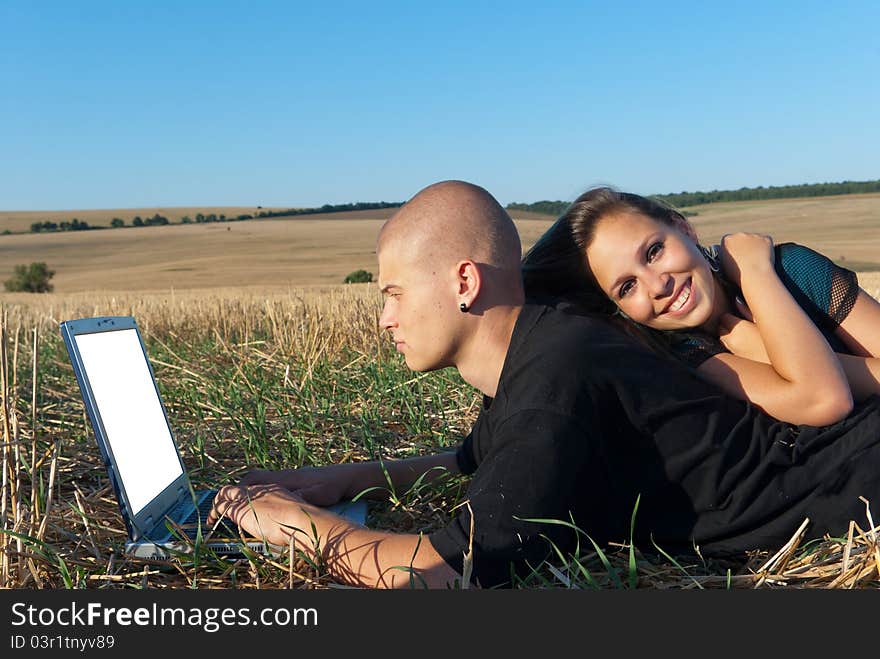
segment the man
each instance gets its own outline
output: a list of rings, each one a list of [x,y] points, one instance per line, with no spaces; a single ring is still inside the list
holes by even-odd
[[[411,369],[422,371],[453,367],[486,397],[477,422],[457,451],[393,462],[372,462],[249,474],[239,485],[221,489],[211,518],[225,513],[250,532],[285,547],[293,534],[298,547],[315,552],[315,545],[334,578],[371,587],[453,587],[467,578],[483,587],[510,584],[512,571],[538,564],[554,546],[564,553],[580,543],[628,540],[633,509],[638,501],[634,540],[672,550],[700,547],[703,553],[720,554],[780,546],[809,515],[814,534],[845,530],[847,522],[864,510],[860,497],[880,492],[880,406],[874,398],[839,424],[819,429],[778,423],[747,403],[725,395],[680,365],[649,352],[603,320],[569,313],[563,309],[525,303],[520,272],[521,247],[514,223],[494,198],[481,187],[448,180],[423,189],[384,225],[378,238],[379,284],[386,299],[380,321]],[[472,474],[465,503],[448,526],[425,537],[376,531],[356,525],[322,508],[372,487],[386,486],[386,472],[397,488],[447,472]]]
[[[411,200],[384,225],[378,238],[379,284],[386,300],[379,324],[390,333],[409,367],[420,372],[456,366],[465,380],[489,396],[494,396],[509,339],[523,300],[520,271],[521,245],[515,226],[503,208],[481,188],[458,182],[445,182],[425,189]],[[249,473],[239,487],[227,487],[220,491],[215,504],[217,513],[225,512],[248,530],[274,544],[286,546],[291,528],[304,529],[297,535],[298,547],[311,547],[315,540],[311,525],[315,525],[326,564],[336,577],[354,584],[383,587],[445,587],[461,581],[461,574],[447,563],[428,540],[417,535],[385,533],[359,527],[319,507],[352,497],[369,488],[387,486],[384,467],[397,487],[405,487],[427,472],[428,478],[459,470],[455,452],[394,462],[335,465],[317,469]]]

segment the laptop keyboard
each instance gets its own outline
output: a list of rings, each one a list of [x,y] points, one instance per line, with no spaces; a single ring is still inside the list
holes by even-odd
[[[206,520],[213,505],[214,491],[207,496],[203,497],[197,508],[192,506],[190,502],[185,501],[178,504],[168,516],[172,519],[180,519],[187,507],[191,510],[180,523],[183,532],[189,537],[194,538],[201,523],[203,536],[213,529],[213,536],[239,537],[238,527],[225,518],[215,526],[207,527]]]
[[[197,508],[193,508],[187,517],[182,523],[185,525],[191,524],[195,524],[200,520],[205,521],[213,506],[213,494],[204,498],[199,504]]]

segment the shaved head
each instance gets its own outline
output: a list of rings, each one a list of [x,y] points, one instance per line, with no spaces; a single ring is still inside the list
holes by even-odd
[[[416,261],[429,266],[443,267],[464,259],[492,266],[502,272],[518,274],[521,260],[521,244],[517,230],[509,215],[493,196],[481,187],[462,181],[445,181],[423,188],[383,225],[378,238],[377,251],[389,244],[403,241],[410,256]]]
[[[521,245],[517,229],[509,215],[484,188],[461,181],[444,181],[424,188],[405,204],[383,225],[378,238],[379,285],[385,299],[378,325],[391,334],[397,350],[403,354],[409,367],[417,371],[428,371],[453,366],[465,380],[487,395],[494,396],[513,328],[524,300],[521,272]]]

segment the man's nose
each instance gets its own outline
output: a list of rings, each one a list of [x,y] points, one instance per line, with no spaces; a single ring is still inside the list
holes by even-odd
[[[386,301],[379,319],[379,327],[381,331],[390,330],[395,324],[393,320],[393,316],[389,309],[389,305]]]

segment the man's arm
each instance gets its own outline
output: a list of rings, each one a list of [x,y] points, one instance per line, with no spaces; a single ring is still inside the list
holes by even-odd
[[[362,527],[325,509],[307,503],[295,493],[277,485],[225,486],[218,493],[207,523],[211,524],[221,515],[226,515],[248,533],[273,545],[301,550],[313,560],[323,561],[333,578],[350,585],[380,588],[447,588],[461,582],[461,576],[442,559],[425,536],[381,532]]]
[[[387,489],[406,490],[421,478],[428,482],[444,474],[456,474],[460,473],[455,451],[446,451],[441,453],[398,460],[351,463],[275,471],[259,470],[250,472],[243,477],[239,484],[243,486],[263,484],[276,484],[299,494],[305,501],[321,506],[332,505],[344,499],[351,499],[359,495],[369,498],[381,498]]]

